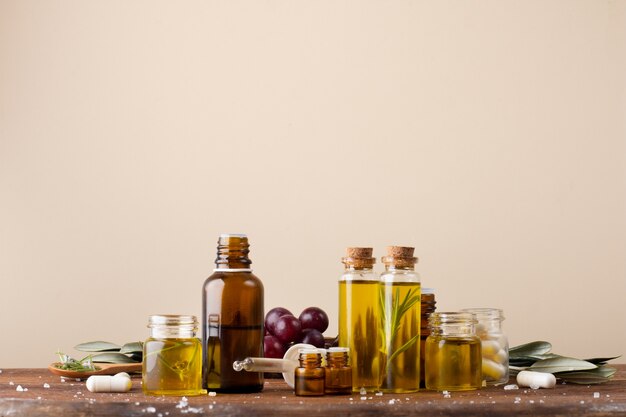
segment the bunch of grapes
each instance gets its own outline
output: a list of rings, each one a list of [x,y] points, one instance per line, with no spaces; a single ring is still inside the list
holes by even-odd
[[[327,314],[322,309],[315,307],[311,307],[304,309],[297,319],[288,309],[277,307],[272,309],[266,314],[265,321],[264,356],[268,358],[282,358],[289,345],[293,343],[307,343],[315,346],[319,348],[323,348],[325,344],[323,333],[327,328],[329,323]]]

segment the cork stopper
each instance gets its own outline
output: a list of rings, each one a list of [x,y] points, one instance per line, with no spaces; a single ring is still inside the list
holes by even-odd
[[[412,268],[418,262],[418,258],[413,256],[414,254],[414,247],[392,246],[387,246],[387,255],[382,258],[382,262],[387,266],[391,266],[403,268]]]
[[[348,247],[346,251],[346,256],[341,259],[342,263],[347,267],[354,267],[355,269],[372,268],[375,263],[375,258],[372,256],[373,252],[373,248],[363,247]]]

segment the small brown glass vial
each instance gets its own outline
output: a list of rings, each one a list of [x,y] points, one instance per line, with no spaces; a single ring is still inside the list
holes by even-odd
[[[352,390],[352,369],[348,364],[348,355],[349,349],[345,347],[332,347],[327,350],[326,360],[327,364],[325,371],[325,394],[338,395],[347,394],[351,394]]]
[[[426,340],[430,334],[430,330],[428,322],[430,316],[436,309],[435,290],[431,288],[421,288],[421,324],[420,337],[421,341],[420,352],[420,388],[425,388],[425,344]]]
[[[296,396],[323,396],[325,389],[325,370],[321,364],[322,360],[321,355],[317,349],[301,349],[299,352],[299,360],[300,366],[295,369],[295,373],[294,388]]]

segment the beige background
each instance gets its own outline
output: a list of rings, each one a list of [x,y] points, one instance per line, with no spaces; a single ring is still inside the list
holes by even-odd
[[[54,361],[57,348],[72,353],[74,344],[98,338],[122,343],[147,337],[147,315],[158,313],[200,313],[202,282],[211,272],[219,232],[249,233],[255,270],[266,286],[266,308],[281,305],[298,312],[309,305],[321,306],[332,316],[328,336],[337,334],[337,278],[346,245],[373,245],[378,258],[389,244],[415,245],[424,286],[435,287],[441,311],[480,306],[503,307],[511,345],[541,339],[552,341],[556,352],[580,357],[626,354],[626,1],[482,1],[478,2],[238,0],[220,1],[0,1],[0,367],[39,367]]]

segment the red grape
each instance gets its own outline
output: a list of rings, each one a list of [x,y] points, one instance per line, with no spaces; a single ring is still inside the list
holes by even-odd
[[[281,343],[279,339],[272,335],[264,336],[264,357],[269,358],[277,358],[282,359],[285,352],[285,346]]]
[[[322,333],[328,328],[329,322],[327,314],[321,309],[316,307],[309,307],[302,311],[299,317],[300,322],[303,329],[314,329]]]
[[[314,329],[303,329],[301,335],[302,337],[300,341],[302,343],[310,344],[318,348],[325,348],[325,343],[324,336],[318,330]]]
[[[301,325],[299,320],[292,315],[288,314],[280,317],[276,320],[273,333],[279,340],[285,344],[296,341],[301,332]]]
[[[274,335],[274,329],[276,322],[281,316],[286,315],[292,315],[291,311],[281,307],[277,307],[272,309],[266,314],[265,321],[265,328],[267,333]]]

